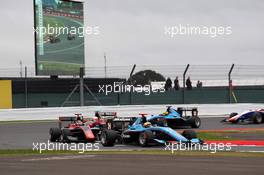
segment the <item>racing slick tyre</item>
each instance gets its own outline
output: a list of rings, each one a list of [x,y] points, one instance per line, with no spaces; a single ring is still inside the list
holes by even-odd
[[[110,130],[103,130],[101,134],[101,144],[104,146],[114,146],[115,143],[117,138],[117,134],[116,131]]]
[[[189,140],[196,138],[197,138],[197,135],[195,131],[191,130],[184,130],[182,134],[182,136],[183,136]]]
[[[262,123],[262,117],[261,113],[257,112],[255,112],[252,116],[253,121],[255,124],[259,124]]]
[[[198,117],[193,116],[189,121],[191,127],[194,128],[199,128],[201,125],[201,119]]]
[[[71,136],[71,134],[70,130],[66,129],[62,129],[61,134],[61,141],[67,143],[71,141],[68,139],[68,136]]]
[[[150,143],[153,138],[154,140],[154,136],[152,132],[150,131],[143,131],[145,132],[141,132],[139,135],[138,142],[140,146],[145,147],[149,146]]]
[[[50,140],[51,142],[55,142],[60,138],[61,134],[61,130],[58,128],[50,128],[50,132],[49,130],[50,136]]]

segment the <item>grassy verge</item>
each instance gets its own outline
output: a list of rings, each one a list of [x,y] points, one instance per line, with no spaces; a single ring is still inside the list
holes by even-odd
[[[219,140],[236,140],[236,139],[229,136],[228,137],[228,133],[216,132],[199,132],[197,133],[198,137],[199,138],[203,140],[210,140],[214,141]]]
[[[39,152],[31,150],[24,150],[20,149],[22,150],[0,150],[0,157],[3,156],[26,156],[55,155],[87,155],[85,154],[94,155],[152,155],[183,156],[201,156],[222,157],[259,157],[264,158],[264,153],[244,152],[223,152],[225,151],[213,153],[206,151],[176,151],[173,153],[169,152],[171,151],[157,150],[142,150],[124,151],[120,151],[116,150],[110,151],[109,150],[105,151],[89,151],[82,154],[78,153],[79,152],[67,151],[44,151],[41,155]]]
[[[45,62],[39,61],[38,66],[39,67],[43,66],[41,67],[44,69],[40,70],[39,69],[39,73],[44,74],[50,75],[49,74],[55,75],[63,73],[63,74],[74,75],[72,74],[78,75],[79,73],[80,66],[82,66],[82,64],[65,63],[61,62],[62,63],[56,62]]]
[[[230,131],[226,130],[228,131],[214,132],[215,131],[209,132],[211,131],[205,132],[199,132],[199,130],[197,134],[199,139],[200,137],[203,140],[217,141],[218,140],[241,140],[241,138],[240,137],[236,137],[236,133],[238,135],[244,134],[242,133],[260,134],[264,134],[264,131],[258,130],[239,131]]]

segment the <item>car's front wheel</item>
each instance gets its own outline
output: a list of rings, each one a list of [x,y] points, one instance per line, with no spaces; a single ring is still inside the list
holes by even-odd
[[[117,133],[115,131],[111,130],[103,130],[101,134],[101,144],[104,146],[114,146],[115,143],[117,138]]]
[[[191,127],[194,128],[199,128],[201,125],[201,119],[198,117],[192,117],[189,121]]]
[[[140,146],[145,147],[149,146],[151,141],[154,137],[153,133],[150,131],[143,131],[145,132],[141,132],[139,135],[138,142]]]
[[[50,133],[50,141],[52,142],[56,142],[58,139],[59,141],[59,139],[61,135],[61,130],[58,128],[50,128],[49,135]]]
[[[262,117],[261,113],[257,112],[256,112],[251,116],[253,117],[253,121],[255,124],[259,124],[262,123]]]

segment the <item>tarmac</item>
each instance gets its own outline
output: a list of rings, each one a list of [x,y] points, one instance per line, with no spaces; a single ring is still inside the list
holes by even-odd
[[[33,143],[47,143],[49,136],[49,128],[58,126],[56,121],[47,121],[41,122],[39,121],[33,122],[29,122],[5,123],[0,123],[0,149],[33,149]],[[206,118],[202,117],[201,119],[202,123],[201,127],[195,130],[213,130],[232,129],[236,129],[240,128],[243,129],[250,128],[254,129],[259,128],[264,128],[264,123],[256,125],[257,124],[228,124],[219,122],[224,118],[220,118],[210,117]],[[143,148],[133,145],[117,145],[112,148],[105,148],[100,145],[100,149],[107,149],[128,150],[135,150]],[[247,139],[251,137],[254,140],[258,139],[259,140],[263,140],[263,134],[255,133],[249,134],[241,134],[241,139]],[[264,151],[264,147],[240,147],[234,149],[244,151],[252,150],[250,151]],[[147,148],[150,149],[164,149],[159,147],[158,147]],[[190,129],[187,126],[186,129]],[[178,131],[181,132],[182,129]]]
[[[26,175],[33,174],[44,175],[48,174],[50,175],[61,174],[66,175],[79,174],[116,175],[127,174],[125,175],[144,174],[158,175],[162,174],[171,175],[179,174],[184,175],[186,174],[217,175],[229,174],[236,175],[246,174],[263,175],[263,170],[264,158],[253,158],[249,157],[245,158],[229,157],[193,156],[158,155],[94,155],[50,156],[39,156],[13,157],[1,157],[0,164],[1,174],[8,175]]]

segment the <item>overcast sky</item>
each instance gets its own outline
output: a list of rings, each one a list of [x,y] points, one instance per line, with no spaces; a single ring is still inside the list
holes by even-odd
[[[182,1],[178,0],[135,0],[131,1],[117,0],[85,0],[85,26],[99,26],[100,30],[100,35],[86,35],[86,44],[85,48],[86,56],[86,66],[103,66],[104,61],[103,56],[106,51],[108,65],[130,65],[134,64],[155,65],[177,64],[181,65],[189,63],[194,64],[260,64],[264,65],[264,0],[186,0]],[[1,59],[0,68],[13,67],[18,67],[21,59],[25,65],[34,66],[34,38],[32,30],[33,24],[33,0],[8,0],[1,3],[0,10],[0,34],[1,38],[0,45],[0,49]],[[200,26],[232,26],[232,34],[213,38],[206,36],[177,36],[171,38],[164,34],[164,26],[178,26],[179,24],[183,25]]]

